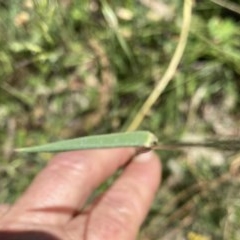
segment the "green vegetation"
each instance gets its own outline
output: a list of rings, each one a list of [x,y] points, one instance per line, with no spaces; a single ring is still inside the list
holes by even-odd
[[[44,144],[53,141],[80,136],[123,131],[127,128],[139,109],[167,68],[178,42],[182,19],[182,1],[171,1],[142,0],[137,1],[35,0],[9,0],[0,2],[0,129],[1,152],[0,159],[0,202],[12,202],[19,196],[35,175],[46,163],[50,158],[50,154],[22,155],[14,154],[13,149],[17,147]],[[160,140],[175,139],[201,140],[207,138],[226,139],[239,138],[240,76],[240,2],[231,0],[204,0],[195,2],[190,33],[184,54],[175,76],[140,127],[155,133]],[[227,239],[240,239],[240,206],[239,179],[240,159],[238,153],[217,151],[202,148],[177,152],[159,152],[163,162],[163,183],[141,232],[140,239]]]

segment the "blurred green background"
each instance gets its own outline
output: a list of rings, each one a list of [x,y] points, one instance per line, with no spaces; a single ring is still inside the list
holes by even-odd
[[[123,1],[91,0],[0,0],[0,138],[1,144],[0,167],[0,202],[13,202],[23,191],[38,171],[42,169],[50,158],[50,154],[18,155],[12,151],[15,147],[39,144],[62,139],[86,135],[123,131],[129,124],[168,66],[179,39],[181,29],[183,1],[170,1],[153,0]],[[173,80],[140,127],[154,132],[161,140],[174,139],[202,140],[207,138],[224,139],[231,139],[240,137],[240,12],[240,1],[216,0],[195,1],[190,34],[183,58]],[[191,240],[240,239],[240,155],[235,152],[224,152],[202,148],[177,152],[159,152],[163,162],[163,182],[155,201],[139,235],[139,239],[186,239]]]

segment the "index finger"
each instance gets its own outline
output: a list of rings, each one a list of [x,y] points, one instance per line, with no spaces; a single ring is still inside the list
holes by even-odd
[[[16,221],[50,224],[57,225],[64,224],[69,221],[80,207],[82,207],[88,197],[93,190],[108,177],[112,175],[119,167],[124,165],[133,157],[136,152],[134,148],[123,148],[119,149],[95,150],[78,151],[62,153],[55,156],[51,162],[38,175],[23,195],[14,205],[5,217],[11,220],[12,218]]]

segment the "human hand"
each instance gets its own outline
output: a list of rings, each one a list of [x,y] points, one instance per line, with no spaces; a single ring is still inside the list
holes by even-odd
[[[113,185],[99,198],[87,207],[83,208],[89,196],[95,188],[114,173],[119,167],[123,166],[135,155],[136,149],[130,148],[123,149],[92,150],[69,152],[58,154],[50,162],[37,176],[29,187],[13,206],[0,205],[0,239],[5,240],[111,240],[132,240],[136,238],[139,228],[147,213],[159,184],[160,178],[160,165],[157,156],[152,152],[144,153],[137,156],[128,164],[121,175]]]

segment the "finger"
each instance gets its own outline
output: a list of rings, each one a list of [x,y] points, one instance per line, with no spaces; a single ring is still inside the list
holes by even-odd
[[[68,231],[72,232],[74,237],[75,236],[77,240],[79,236],[89,240],[98,239],[110,240],[111,239],[120,240],[124,239],[129,240],[135,239],[140,226],[146,216],[147,213],[159,184],[160,180],[160,167],[159,160],[153,152],[139,155],[134,161],[132,161],[118,180],[116,182],[102,197],[95,206],[92,207],[89,214],[77,216],[69,225]],[[87,223],[88,225],[86,229],[83,228]]]
[[[127,148],[123,149],[99,150],[91,150],[70,152],[57,155],[50,163],[35,179],[31,185],[16,204],[12,208],[8,215],[8,218],[13,217],[15,221],[30,221],[36,223],[52,224],[61,225],[67,222],[85,202],[87,198],[93,190],[95,188],[108,177],[114,173],[117,169],[128,161],[135,154],[135,149],[131,148]]]
[[[10,205],[6,204],[1,204],[0,207],[0,218],[6,214],[10,208]]]

